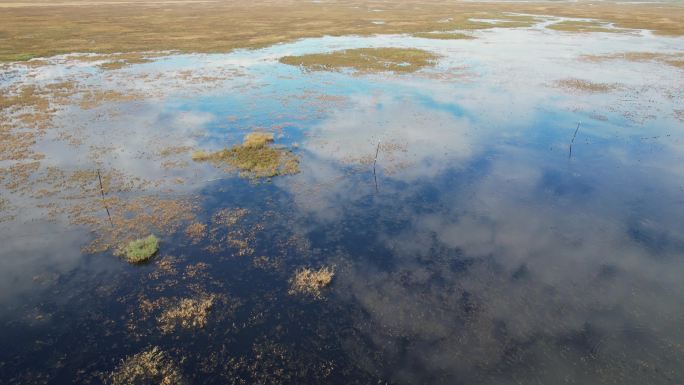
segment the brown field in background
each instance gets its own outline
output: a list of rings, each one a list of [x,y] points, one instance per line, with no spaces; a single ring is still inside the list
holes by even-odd
[[[386,2],[378,1],[326,1],[318,2],[289,0],[213,1],[144,1],[43,1],[19,2],[15,1],[0,1],[0,61],[12,61],[72,52],[97,52],[101,53],[176,50],[187,52],[226,52],[236,48],[254,48],[302,38],[329,35],[392,33],[410,33],[491,28],[490,24],[470,21],[469,18],[495,18],[509,20],[512,26],[521,19],[504,13],[509,12],[589,18],[615,23],[617,27],[649,29],[660,35],[684,36],[684,4],[640,4],[539,2],[535,3],[478,3],[438,0]],[[373,24],[380,19],[385,24]]]

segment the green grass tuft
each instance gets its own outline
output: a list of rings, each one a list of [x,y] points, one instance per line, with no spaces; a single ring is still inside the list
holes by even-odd
[[[157,237],[153,235],[148,236],[148,237],[135,240],[130,242],[125,249],[125,258],[131,263],[141,263],[150,259],[159,249],[159,243]]]

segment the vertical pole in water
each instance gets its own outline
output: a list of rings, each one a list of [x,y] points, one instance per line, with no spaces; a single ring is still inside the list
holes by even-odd
[[[104,191],[101,176],[100,171],[101,170],[97,169],[97,173],[99,182],[102,200],[108,216],[109,221],[111,226],[114,227],[112,219],[105,200]]]
[[[581,124],[581,121],[579,121],[571,141],[569,149],[569,159],[571,158],[572,154],[572,147],[577,134]]]
[[[376,172],[376,165],[379,152],[380,144],[380,140],[379,140],[377,145],[376,152],[374,160],[373,170],[374,178],[375,183],[376,193],[378,192],[378,188]]]

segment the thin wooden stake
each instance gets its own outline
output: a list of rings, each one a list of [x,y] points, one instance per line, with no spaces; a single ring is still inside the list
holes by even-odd
[[[375,183],[376,193],[378,192],[378,188],[376,172],[376,168],[377,160],[379,152],[380,146],[380,140],[379,140],[377,145],[376,152],[374,160],[373,171],[374,179]]]
[[[99,182],[102,200],[108,216],[109,221],[111,226],[114,227],[109,210],[106,204],[105,197],[102,180],[101,176],[100,171],[101,170],[97,169],[97,173]]]
[[[569,159],[571,158],[572,154],[572,147],[574,143],[575,139],[581,124],[581,121],[579,121],[571,141],[569,149]]]

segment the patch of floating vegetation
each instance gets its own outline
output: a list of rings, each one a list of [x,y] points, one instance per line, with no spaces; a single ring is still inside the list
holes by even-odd
[[[321,290],[331,283],[335,273],[333,268],[327,267],[321,267],[320,269],[316,270],[305,268],[298,269],[290,280],[290,288],[288,292],[290,295],[303,294],[312,296],[316,298],[322,298]]]
[[[141,64],[151,62],[153,61],[151,56],[146,54],[138,53],[127,53],[123,54],[109,56],[105,56],[104,59],[110,60],[97,66],[104,70],[115,70],[127,67],[133,64]]]
[[[580,56],[581,60],[592,62],[600,62],[614,60],[621,60],[633,62],[656,62],[680,68],[684,68],[684,53],[666,53],[644,52],[621,52],[623,53],[618,53],[602,55],[586,55]]]
[[[127,199],[111,196],[104,200],[111,214],[111,223],[102,219],[103,201],[95,198],[81,204],[68,207],[66,212],[72,224],[88,226],[96,236],[88,245],[83,247],[83,251],[89,253],[103,252],[115,248],[119,245],[124,245],[135,239],[137,234],[151,233],[169,235],[179,230],[182,224],[194,221],[196,218],[194,212],[197,208],[196,203],[191,198],[185,199],[161,198],[150,196],[144,196]]]
[[[558,31],[569,32],[599,32],[622,33],[627,30],[607,27],[605,23],[594,21],[566,20],[548,25],[546,28]]]
[[[410,73],[432,65],[437,61],[438,56],[425,50],[409,48],[358,48],[318,54],[311,54],[296,56],[286,56],[279,59],[281,63],[297,66],[316,71],[325,70],[332,71],[346,69],[350,69],[362,72],[383,72],[387,71],[394,72]]]
[[[161,331],[167,334],[172,332],[178,328],[191,329],[203,328],[206,324],[208,315],[214,305],[215,297],[211,295],[199,298],[185,298],[180,300],[177,305],[163,312],[157,319]]]
[[[468,40],[475,39],[474,36],[462,33],[440,32],[420,32],[412,34],[414,37],[431,39],[450,40]]]
[[[113,90],[91,90],[93,91],[83,93],[80,105],[80,107],[85,110],[95,108],[105,103],[118,102],[126,102],[141,99],[142,95],[130,92],[125,93]]]
[[[563,79],[556,82],[556,85],[560,88],[571,91],[579,92],[594,93],[605,93],[610,92],[618,88],[620,86],[618,84],[610,83],[597,83],[581,79],[571,78]]]
[[[299,158],[290,150],[283,148],[278,148],[271,145],[273,141],[273,133],[251,133],[245,136],[243,143],[215,152],[196,151],[192,155],[192,160],[200,162],[209,162],[217,166],[226,165],[230,168],[239,170],[242,176],[257,178],[270,177],[295,174],[299,172]]]
[[[679,121],[684,122],[684,109],[680,109],[678,110],[674,110],[674,115]]]
[[[131,263],[142,263],[148,261],[159,249],[159,243],[157,237],[153,235],[149,235],[148,237],[135,240],[129,242],[124,251],[127,261]]]
[[[148,384],[171,385],[181,385],[187,383],[176,363],[169,354],[157,347],[153,347],[147,350],[126,358],[106,379],[104,383],[114,385]]]
[[[194,222],[187,226],[185,230],[185,234],[191,239],[193,243],[197,243],[202,240],[205,236],[206,232],[206,225],[200,222]]]

